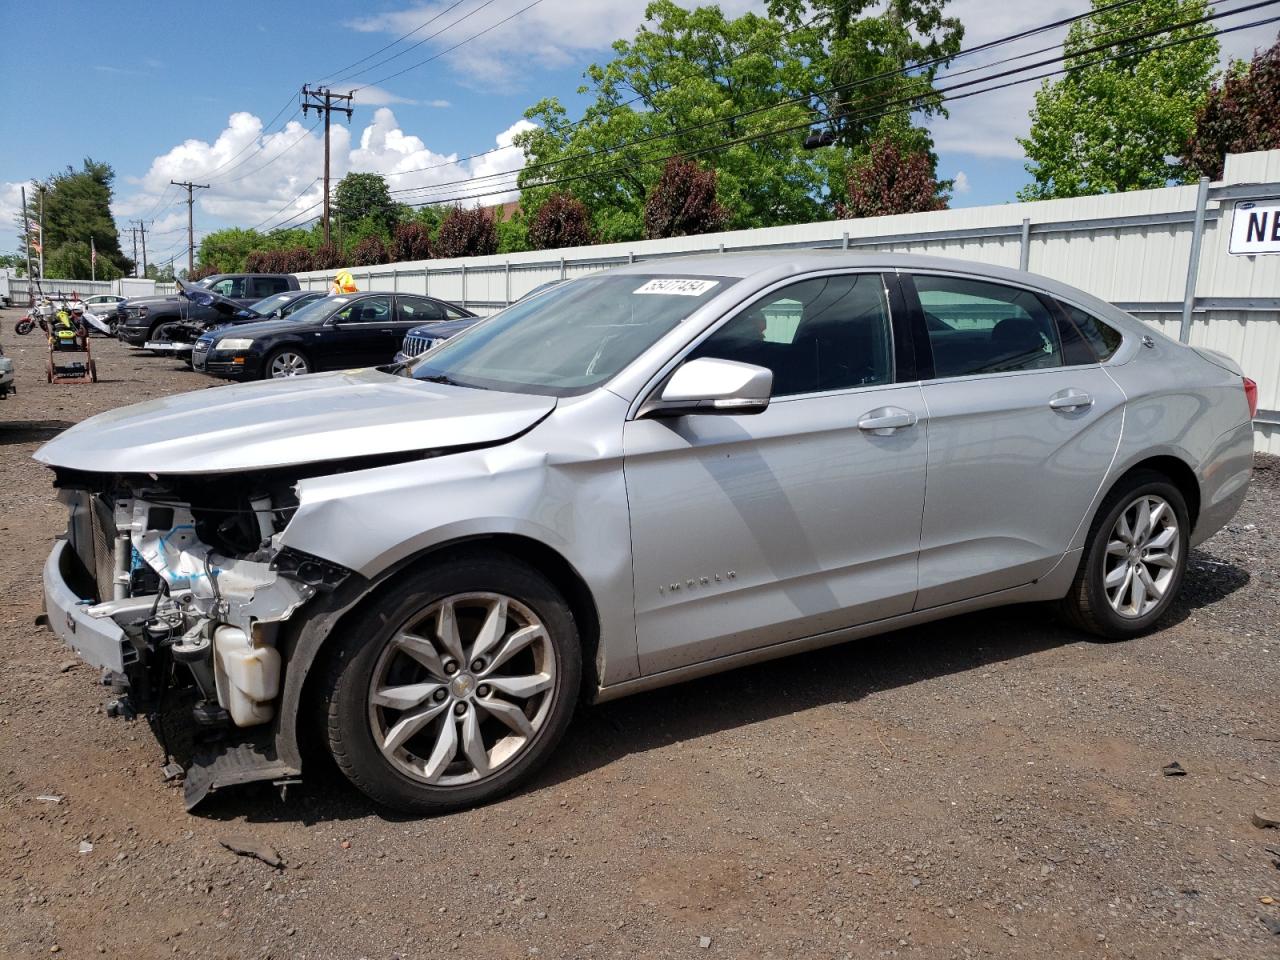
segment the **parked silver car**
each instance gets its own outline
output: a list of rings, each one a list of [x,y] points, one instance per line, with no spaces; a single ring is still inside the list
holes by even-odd
[[[798,252],[700,257],[630,266],[567,283],[484,321],[395,374],[366,369],[198,391],[101,414],[39,449],[72,513],[67,539],[57,541],[43,573],[50,626],[144,708],[177,685],[195,700],[192,716],[215,744],[187,772],[188,802],[226,784],[300,776],[304,738],[320,735],[349,779],[377,801],[410,811],[439,811],[487,800],[511,789],[546,760],[568,725],[581,691],[597,702],[743,664],[999,604],[1058,600],[1073,622],[1099,637],[1126,638],[1153,627],[1177,593],[1190,548],[1224,525],[1247,495],[1253,451],[1249,383],[1229,358],[1175,343],[1104,302],[1044,277],[947,259]]]

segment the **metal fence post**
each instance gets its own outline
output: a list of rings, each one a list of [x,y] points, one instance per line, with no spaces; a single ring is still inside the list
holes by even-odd
[[[392,288],[393,292],[398,292],[398,280],[399,272],[397,268],[393,268],[392,273]]]
[[[846,231],[842,233],[842,242],[841,249],[846,252],[849,248],[849,233]]]
[[[1201,177],[1198,184],[1195,217],[1187,273],[1179,333],[1179,341],[1185,344],[1189,342],[1198,274],[1209,188],[1209,177]]]
[[[429,282],[430,272],[428,267],[424,267],[424,295],[429,295],[430,291],[429,287],[430,281]]]
[[[461,305],[465,310],[467,306],[467,271],[465,262],[461,264]]]
[[[1020,253],[1019,269],[1025,271],[1029,269],[1030,241],[1030,229],[1031,223],[1029,217],[1024,217],[1021,226]]]
[[[566,265],[565,258],[561,257],[560,260],[560,279],[563,280],[566,278]]]
[[[627,263],[631,264],[635,262],[635,257],[633,251],[628,251],[628,258]]]
[[[504,270],[504,301],[506,306],[510,306],[511,302],[510,272],[511,268],[510,259],[505,261]]]

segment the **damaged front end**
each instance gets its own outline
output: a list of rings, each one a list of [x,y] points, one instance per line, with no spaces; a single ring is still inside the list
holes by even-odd
[[[252,779],[290,779],[300,772],[275,758],[271,729],[282,679],[281,627],[315,596],[340,584],[350,571],[280,545],[280,537],[296,509],[296,471],[269,471],[246,475],[175,476],[92,474],[57,468],[55,483],[70,511],[67,538],[56,545],[43,574],[50,628],[86,659],[104,669],[104,679],[117,693],[119,711],[155,713],[178,702],[188,706],[197,741],[186,783],[189,808],[215,786]]]

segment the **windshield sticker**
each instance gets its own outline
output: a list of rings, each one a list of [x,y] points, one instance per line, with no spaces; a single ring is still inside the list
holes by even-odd
[[[718,285],[719,281],[673,278],[652,279],[632,292],[635,294],[650,294],[692,296],[700,296]]]

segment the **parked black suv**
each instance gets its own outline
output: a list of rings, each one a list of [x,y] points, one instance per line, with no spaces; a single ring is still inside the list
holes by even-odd
[[[117,336],[122,342],[139,348],[152,338],[155,331],[161,324],[176,321],[213,321],[221,315],[213,306],[195,304],[190,299],[175,294],[170,296],[134,298],[122,302],[117,309]],[[195,284],[246,307],[268,296],[300,288],[297,278],[291,274],[223,274],[210,276]]]

